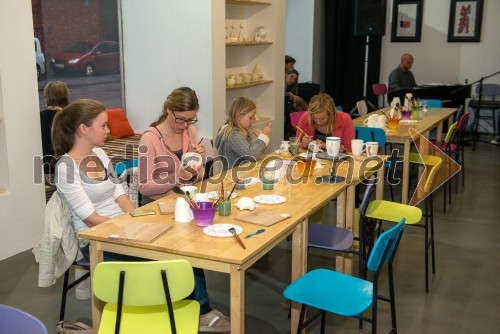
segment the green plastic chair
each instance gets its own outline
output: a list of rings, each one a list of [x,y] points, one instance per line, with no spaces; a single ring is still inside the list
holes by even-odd
[[[198,333],[200,305],[197,301],[183,299],[190,295],[194,288],[194,276],[191,264],[185,260],[173,260],[169,261],[133,262],[102,262],[96,266],[93,277],[93,291],[96,297],[107,303],[104,308],[98,333],[102,334],[111,333],[130,334],[145,333],[151,334]]]
[[[419,207],[382,200],[375,200],[370,203],[364,216],[382,221],[395,222],[399,222],[402,218],[406,218],[405,224],[422,228],[424,228],[425,234],[424,242],[425,250],[425,280],[426,292],[429,292],[429,286],[428,259],[429,247],[431,248],[432,264],[432,271],[435,275],[435,257],[434,236],[433,203],[432,193],[424,199],[424,215]],[[442,159],[439,157],[428,155],[422,157],[415,153],[411,153],[409,158],[431,167],[431,169],[424,185],[424,192],[428,193],[433,185],[442,164]],[[419,224],[423,215],[425,218],[424,224]]]

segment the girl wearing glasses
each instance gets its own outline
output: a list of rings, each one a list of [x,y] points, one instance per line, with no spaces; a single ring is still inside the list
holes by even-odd
[[[199,145],[198,137],[195,128],[190,126],[197,122],[197,114],[199,107],[198,99],[194,90],[187,87],[181,87],[174,90],[167,98],[164,104],[162,112],[156,121],[151,124],[145,131],[140,141],[139,154],[139,190],[143,197],[141,203],[143,205],[166,196],[172,189],[174,185],[193,183],[202,179],[204,174],[203,164],[196,164],[196,167],[183,167],[181,163],[183,154],[190,152],[198,153],[204,161],[205,151],[204,145]]]
[[[233,168],[238,166],[247,161],[255,161],[261,157],[270,141],[270,136],[272,131],[272,127],[271,123],[266,124],[262,131],[252,128],[256,112],[256,105],[250,100],[244,97],[237,97],[232,103],[229,110],[229,114],[225,125],[222,126],[216,139],[215,144],[220,156],[224,156],[228,161],[228,168]]]

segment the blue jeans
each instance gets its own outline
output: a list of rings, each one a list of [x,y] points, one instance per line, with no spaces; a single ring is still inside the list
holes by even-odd
[[[208,294],[206,288],[206,282],[204,273],[203,269],[197,268],[193,268],[195,285],[193,292],[189,298],[193,299],[199,302],[203,310],[203,305],[207,304],[205,308],[208,306],[209,301]],[[141,258],[120,254],[104,252],[104,261],[149,261],[149,260]],[[82,252],[87,259],[89,258],[89,245],[87,245],[81,249]]]

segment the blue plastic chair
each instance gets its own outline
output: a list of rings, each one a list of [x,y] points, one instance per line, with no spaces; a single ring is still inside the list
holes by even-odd
[[[355,126],[355,133],[357,139],[362,139],[365,143],[372,141],[378,142],[379,148],[385,147],[386,141],[386,134],[384,130],[379,128],[360,126]],[[397,155],[397,151],[391,152],[391,156],[384,164],[384,166],[387,170],[387,177],[394,175],[394,170],[396,167],[396,162],[400,161]],[[391,200],[394,201],[394,193],[392,183],[393,185],[392,179],[388,178],[391,196]]]
[[[419,99],[419,103],[423,103],[426,102],[428,107],[431,108],[442,108],[442,101],[437,99]]]
[[[380,235],[372,251],[367,264],[369,270],[374,273],[372,282],[327,269],[317,269],[307,273],[284,289],[284,296],[292,301],[302,304],[297,332],[300,333],[320,315],[322,316],[321,327],[321,333],[324,334],[326,311],[344,316],[353,317],[372,323],[372,334],[377,332],[377,303],[378,299],[391,303],[392,331],[397,333],[392,265],[403,231],[405,219],[403,218],[397,225]],[[390,298],[378,296],[378,280],[381,269],[386,262],[388,266],[389,288]],[[308,320],[303,322],[307,305],[319,309],[319,313],[312,315],[308,314]],[[372,305],[372,317],[369,319],[361,315]]]
[[[122,161],[118,163],[117,163],[115,167],[115,171],[118,176],[122,174],[125,170],[130,169],[128,168],[138,167],[138,159],[133,159],[131,160]]]
[[[45,326],[40,320],[33,316],[19,309],[4,305],[0,305],[0,334],[48,334]]]

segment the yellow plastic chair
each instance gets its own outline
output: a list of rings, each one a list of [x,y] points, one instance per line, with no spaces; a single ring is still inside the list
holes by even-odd
[[[382,200],[377,200],[370,202],[365,216],[370,218],[397,223],[403,218],[406,218],[405,224],[422,228],[426,231],[424,240],[425,246],[425,276],[426,292],[429,292],[428,263],[429,247],[431,247],[432,265],[432,271],[435,275],[435,258],[434,235],[433,207],[432,203],[433,199],[431,194],[425,198],[424,203],[425,211],[424,215],[425,219],[424,224],[419,224],[423,215],[420,208],[408,205]],[[431,167],[430,171],[424,186],[424,192],[428,193],[431,189],[437,176],[442,163],[442,158],[434,156],[424,156],[422,160],[417,153],[413,158],[415,161],[419,161]]]
[[[187,260],[172,260],[170,261],[133,262],[102,262],[96,266],[93,277],[93,291],[96,297],[107,303],[104,308],[98,333],[103,334],[110,333],[131,334],[144,333],[153,334],[160,333],[164,334],[177,333],[198,333],[200,305],[197,301],[183,299],[190,295],[194,288],[194,276],[192,267]]]

